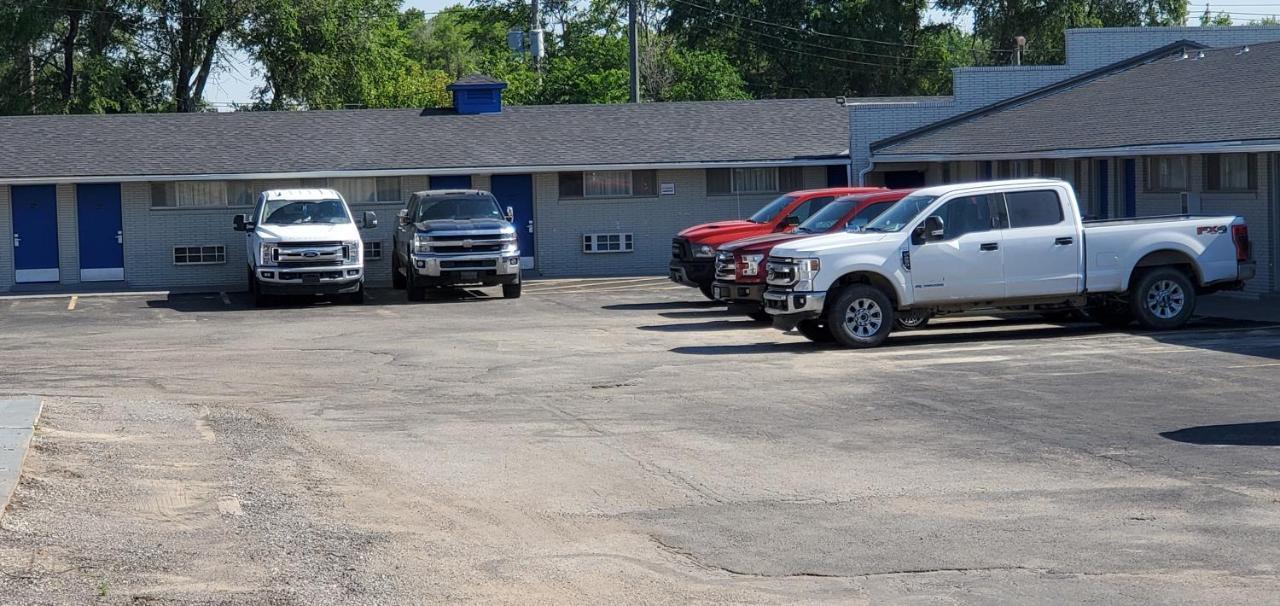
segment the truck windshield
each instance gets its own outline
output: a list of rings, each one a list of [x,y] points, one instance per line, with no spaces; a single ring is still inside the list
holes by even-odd
[[[857,201],[853,199],[841,198],[830,203],[814,214],[798,226],[794,232],[799,233],[824,233],[831,229],[842,218],[857,205]]]
[[[438,220],[462,220],[496,218],[501,220],[503,216],[495,201],[489,197],[470,197],[434,199],[430,198],[423,198],[418,206],[415,222]]]
[[[758,211],[749,218],[749,221],[755,223],[769,223],[779,215],[795,198],[794,196],[784,195],[774,200]]]
[[[882,232],[896,232],[900,231],[909,224],[937,198],[937,196],[927,195],[909,195],[898,202],[863,227],[863,231]]]
[[[325,224],[343,224],[350,223],[351,219],[344,203],[339,200],[267,200],[264,205],[261,224],[270,225]]]

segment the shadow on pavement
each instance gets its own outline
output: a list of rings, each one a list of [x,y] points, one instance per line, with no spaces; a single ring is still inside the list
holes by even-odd
[[[478,302],[503,297],[490,295],[476,288],[428,290],[426,300],[421,302],[409,302],[404,291],[389,289],[366,290],[364,304],[353,304],[346,302],[342,296],[300,296],[278,297],[269,305],[261,309],[301,309],[338,306],[356,308],[363,307],[463,303]],[[148,299],[145,304],[150,308],[165,309],[186,313],[202,313],[236,311],[256,309],[246,292],[226,293],[226,302],[221,293],[203,294],[171,294],[163,298]]]
[[[1200,426],[1160,433],[1160,437],[1179,442],[1200,445],[1265,446],[1280,446],[1280,420],[1270,422],[1261,422]]]
[[[602,309],[612,311],[645,311],[691,309],[705,309],[710,308],[723,307],[725,304],[714,301],[706,300],[704,301],[678,301],[647,303],[627,304],[615,304],[602,306]]]
[[[668,332],[672,333],[693,332],[716,331],[748,329],[757,329],[767,327],[767,325],[744,318],[740,320],[716,320],[703,322],[657,325],[637,326],[639,330],[658,332]]]
[[[738,313],[722,308],[710,308],[700,311],[682,311],[664,312],[657,314],[661,317],[669,319],[696,319],[720,317],[746,318],[745,314]]]
[[[807,341],[798,341],[794,342],[772,342],[736,345],[685,346],[672,348],[670,352],[689,355],[732,355],[755,354],[806,354],[817,353],[837,348],[836,346],[827,344],[819,344]]]

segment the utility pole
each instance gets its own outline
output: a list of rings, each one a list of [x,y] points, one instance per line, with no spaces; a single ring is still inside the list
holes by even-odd
[[[532,19],[530,31],[530,50],[535,70],[540,73],[542,72],[544,51],[543,46],[543,34],[539,0],[531,0],[531,5]]]
[[[630,103],[640,103],[640,87],[638,57],[638,34],[637,11],[638,0],[629,0],[629,22],[628,27],[629,37]]]

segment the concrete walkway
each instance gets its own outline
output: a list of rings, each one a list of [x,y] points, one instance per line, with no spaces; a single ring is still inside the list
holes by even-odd
[[[1280,323],[1280,298],[1272,297],[1265,297],[1259,298],[1242,296],[1235,293],[1220,293],[1200,298],[1196,308],[1196,315],[1200,316],[1269,323]]]
[[[11,497],[18,483],[23,462],[30,444],[31,438],[42,408],[41,400],[34,398],[0,400],[0,518],[4,515]]]

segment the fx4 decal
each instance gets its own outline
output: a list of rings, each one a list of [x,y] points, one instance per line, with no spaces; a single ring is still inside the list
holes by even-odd
[[[1219,235],[1227,233],[1228,229],[1227,225],[1220,225],[1218,226],[1203,226],[1197,227],[1197,235],[1203,235],[1207,234],[1212,235]]]

